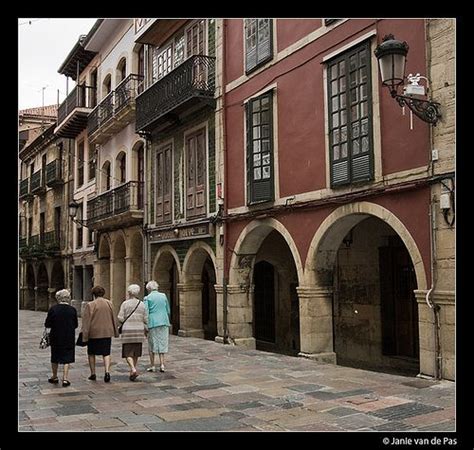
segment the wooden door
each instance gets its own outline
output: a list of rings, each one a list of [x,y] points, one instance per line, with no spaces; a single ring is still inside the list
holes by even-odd
[[[172,148],[171,144],[159,149],[157,153],[156,166],[156,223],[167,223],[171,221],[171,213],[172,191],[171,187],[172,177],[172,173],[171,154]]]
[[[206,180],[207,171],[205,129],[202,129],[186,137],[186,217],[191,218],[203,216],[206,214],[207,201]]]

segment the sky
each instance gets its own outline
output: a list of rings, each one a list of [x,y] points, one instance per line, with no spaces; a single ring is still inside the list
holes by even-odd
[[[60,104],[66,98],[66,76],[57,72],[59,68],[77,41],[81,34],[87,34],[97,19],[93,18],[82,19],[78,18],[44,18],[40,19],[34,18],[18,18],[19,63],[18,71],[18,91],[19,109],[38,107],[42,106],[43,86],[44,88],[44,105],[57,104],[58,88]],[[69,93],[75,84],[73,80],[69,78]]]

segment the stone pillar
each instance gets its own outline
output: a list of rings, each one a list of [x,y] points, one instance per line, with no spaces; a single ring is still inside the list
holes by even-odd
[[[40,305],[39,304],[38,286],[35,286],[34,289],[34,298],[35,296],[34,309],[36,311],[40,310],[38,309]]]
[[[134,283],[134,281],[132,281],[133,276],[132,269],[132,258],[130,257],[124,257],[125,263],[125,284],[127,288],[130,284]]]
[[[217,326],[217,335],[214,340],[219,343],[224,343],[224,333],[223,310],[223,300],[224,290],[223,285],[215,284],[214,286],[216,293],[216,304]]]
[[[103,287],[106,291],[105,296],[106,298],[110,298],[111,287],[110,286],[110,281],[111,277],[110,276],[111,265],[109,259],[102,259],[100,260],[96,260],[94,264],[94,272],[95,284]]]
[[[435,370],[437,358],[440,358],[441,371],[440,376],[445,379],[455,380],[455,293],[452,291],[436,291],[432,292],[430,298],[439,308],[438,314],[439,318],[439,355],[436,351],[436,338],[435,318],[433,310],[426,302],[427,290],[415,290],[415,296],[418,304],[419,326],[419,341],[420,373],[424,375],[433,376],[437,375]]]
[[[55,296],[56,289],[51,287],[49,287],[47,291],[48,293],[48,309],[57,303]]]
[[[336,364],[336,356],[333,345],[333,335],[332,288],[326,287],[299,286],[297,290],[299,300],[300,316],[300,351],[299,356],[306,357],[328,363]]]
[[[227,285],[228,325],[228,329],[229,337],[236,345],[240,345],[252,349],[256,349],[256,342],[253,333],[253,290],[247,286],[243,285]]]
[[[194,282],[182,283],[178,283],[179,308],[180,312],[180,329],[178,333],[179,336],[204,338],[204,331],[202,325],[202,282],[192,281]]]
[[[89,275],[89,267],[91,266],[83,266],[83,301],[89,301],[93,298],[91,296],[92,284],[92,280],[90,276]]]
[[[21,286],[20,289],[20,309],[27,309],[28,307],[28,287],[26,286]]]

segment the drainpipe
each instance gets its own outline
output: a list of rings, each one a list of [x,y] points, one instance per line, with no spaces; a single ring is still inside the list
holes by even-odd
[[[222,19],[222,93],[222,115],[223,149],[222,153],[224,158],[224,178],[223,182],[224,202],[223,206],[224,217],[227,216],[228,206],[228,195],[227,182],[228,178],[227,145],[226,120],[226,102],[225,104],[226,94],[225,90],[226,86],[225,60],[226,56],[226,27],[227,23],[226,19]],[[224,251],[223,256],[223,312],[224,344],[229,344],[228,327],[228,297],[227,293],[228,279],[227,274],[229,269],[227,262],[227,225],[225,222],[221,222],[221,226],[224,227],[223,242]]]
[[[437,275],[435,271],[436,251],[436,212],[435,207],[436,205],[434,197],[430,195],[430,233],[431,255],[430,261],[431,275],[431,286],[426,295],[425,301],[431,310],[433,315],[433,330],[435,346],[435,359],[434,363],[435,373],[435,379],[442,379],[442,360],[440,344],[440,321],[439,316],[440,306],[434,302],[432,296],[435,289],[437,279]],[[429,87],[431,90],[431,73],[428,73],[431,67],[432,56],[431,51],[429,31],[429,22],[427,19],[425,30],[426,54],[428,69],[427,74],[429,81]],[[433,127],[429,127],[430,137],[429,160],[429,169],[432,178],[434,175],[434,163],[431,152],[434,147]]]

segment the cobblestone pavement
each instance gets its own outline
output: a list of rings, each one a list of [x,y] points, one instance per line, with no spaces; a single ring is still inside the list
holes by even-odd
[[[19,399],[19,431],[35,430],[50,431],[230,431],[286,431],[451,431],[455,430],[454,383],[446,381],[437,382],[319,363],[305,359],[234,347],[194,338],[171,337],[165,373],[146,373],[145,368],[149,362],[146,343],[139,365],[140,377],[134,382],[128,381],[128,366],[121,356],[120,339],[113,340],[111,382],[103,383],[103,366],[100,361],[97,368],[98,381],[88,381],[87,355],[85,348],[76,348],[76,362],[70,369],[71,386],[67,388],[49,384],[46,379],[50,376],[50,349],[40,350],[38,346],[46,313],[20,310]]]

